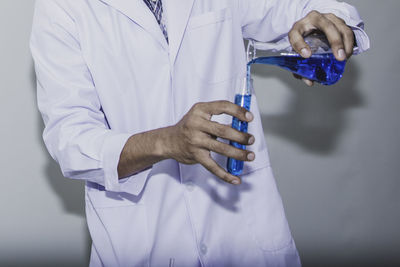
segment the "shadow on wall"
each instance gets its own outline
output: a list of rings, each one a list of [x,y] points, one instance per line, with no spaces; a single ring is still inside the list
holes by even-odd
[[[85,195],[84,182],[65,178],[62,174],[59,166],[51,157],[48,153],[42,138],[42,133],[44,128],[44,124],[39,112],[36,115],[40,117],[38,121],[41,124],[37,127],[40,131],[37,134],[39,141],[42,145],[44,151],[47,156],[47,162],[44,167],[45,169],[46,179],[48,183],[61,202],[65,213],[79,216],[85,218]],[[91,239],[86,225],[84,230],[85,234],[85,241],[87,250],[85,254],[87,255],[87,262],[89,262]],[[31,74],[31,78],[32,88],[36,88],[36,77],[33,65],[32,63]]]
[[[266,78],[277,78],[289,88],[293,94],[292,100],[286,113],[275,115],[262,114],[261,116],[265,133],[276,135],[287,140],[295,143],[301,147],[314,153],[323,154],[329,154],[334,150],[342,133],[348,125],[348,119],[345,112],[348,108],[358,107],[364,103],[357,87],[360,69],[354,59],[347,63],[346,70],[343,77],[337,84],[330,86],[324,86],[317,84],[310,88],[305,85],[300,81],[294,78],[286,71],[273,67],[265,67],[265,65],[258,65],[253,68],[253,72],[256,76],[260,76]]]

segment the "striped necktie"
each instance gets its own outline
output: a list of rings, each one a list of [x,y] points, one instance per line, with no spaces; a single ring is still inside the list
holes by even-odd
[[[168,36],[166,24],[166,18],[164,14],[163,13],[162,0],[144,0],[145,3],[153,13],[167,41],[168,43]]]

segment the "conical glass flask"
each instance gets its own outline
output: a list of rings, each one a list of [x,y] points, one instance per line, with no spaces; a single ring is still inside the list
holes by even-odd
[[[312,52],[312,56],[306,59],[292,50],[290,49],[282,51],[272,51],[269,49],[267,44],[250,40],[247,47],[248,65],[248,71],[250,74],[250,66],[253,64],[265,64],[277,66],[308,79],[324,85],[332,85],[339,81],[342,77],[345,69],[346,61],[337,61],[330,48],[329,43],[323,34],[316,33],[305,37],[305,41],[310,47]]]

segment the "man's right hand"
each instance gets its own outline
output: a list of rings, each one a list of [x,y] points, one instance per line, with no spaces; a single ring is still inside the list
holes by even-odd
[[[256,139],[250,134],[241,132],[234,129],[229,125],[220,124],[211,120],[213,115],[227,114],[236,117],[242,121],[251,122],[253,119],[253,115],[245,109],[228,101],[214,101],[216,102],[197,103],[191,109],[177,124],[166,129],[166,136],[164,146],[166,156],[185,164],[195,164],[199,163],[216,176],[229,183],[236,184],[241,184],[240,178],[229,173],[212,159],[210,153],[212,151],[228,157],[243,161],[253,161],[256,155],[252,151],[238,149],[228,144],[218,141],[217,138],[233,141],[245,145],[253,145]]]

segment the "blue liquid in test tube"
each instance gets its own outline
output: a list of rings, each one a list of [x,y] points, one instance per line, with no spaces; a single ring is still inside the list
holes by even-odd
[[[247,71],[246,82],[243,89],[241,93],[235,95],[234,103],[250,111],[251,99],[251,88],[250,69],[250,65],[247,65]],[[244,162],[233,158],[228,158],[227,164],[227,168],[228,172],[232,174],[237,176],[241,174],[244,166]],[[242,132],[247,133],[248,131],[248,123],[239,120],[238,118],[234,117],[232,121],[232,128]],[[246,146],[242,144],[236,142],[230,141],[230,145],[242,150],[246,149]]]
[[[242,161],[231,158],[228,158],[227,168],[229,173],[230,173],[237,176],[241,174],[243,170],[244,162]],[[248,110],[250,109],[251,99],[251,94],[246,95],[238,94],[235,97],[235,104],[239,105],[247,109]],[[235,117],[234,116],[232,123],[232,128],[247,133],[248,129],[248,123],[246,122],[241,121]],[[245,145],[234,142],[231,141],[230,144],[235,147],[241,149],[246,149]]]

